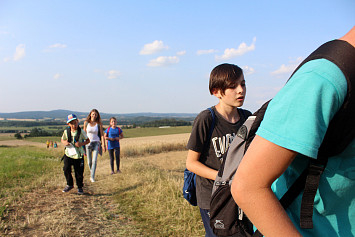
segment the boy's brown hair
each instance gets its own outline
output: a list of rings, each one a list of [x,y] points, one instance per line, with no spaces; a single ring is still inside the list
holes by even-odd
[[[236,65],[232,64],[224,63],[226,64],[221,64],[217,66],[211,71],[209,83],[209,89],[211,96],[215,90],[220,90],[221,94],[224,95],[225,90],[229,88],[235,88],[239,82],[238,81],[238,80],[243,73],[242,69]]]

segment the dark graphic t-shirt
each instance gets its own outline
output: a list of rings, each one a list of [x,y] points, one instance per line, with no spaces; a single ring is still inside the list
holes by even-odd
[[[199,161],[205,165],[213,169],[218,170],[221,164],[221,158],[226,151],[233,140],[239,128],[251,113],[250,111],[239,109],[238,110],[241,119],[235,123],[231,123],[226,120],[218,113],[214,107],[212,108],[215,113],[215,126],[210,140],[207,141],[212,123],[212,116],[209,110],[202,111],[195,119],[190,137],[187,146],[188,149],[201,153]],[[213,183],[213,180],[204,178],[197,175],[196,178],[196,190],[198,206],[203,209],[210,209],[210,201]]]

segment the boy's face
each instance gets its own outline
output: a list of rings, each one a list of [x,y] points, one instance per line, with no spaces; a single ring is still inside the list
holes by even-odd
[[[113,119],[110,120],[110,124],[112,127],[116,127],[117,123],[117,120]]]
[[[224,91],[223,96],[221,91],[220,90],[216,90],[213,94],[220,100],[220,103],[223,103],[229,106],[235,107],[239,107],[243,105],[245,99],[246,91],[246,87],[243,73],[238,79],[237,87],[233,88],[229,88]]]
[[[78,130],[77,129],[79,123],[77,119],[74,120],[70,122],[68,123],[70,124],[68,124],[72,131]]]

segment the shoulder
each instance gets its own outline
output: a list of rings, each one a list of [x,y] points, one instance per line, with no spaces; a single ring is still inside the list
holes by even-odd
[[[321,143],[321,137],[324,137],[326,131],[332,118],[342,105],[347,92],[347,83],[345,77],[338,67],[330,61],[323,59],[319,59],[308,62],[301,67],[271,101],[266,111],[265,116],[258,130],[257,134],[278,145],[310,157],[316,157],[318,149]]]
[[[202,111],[196,116],[195,121],[194,123],[198,122],[199,123],[210,123],[213,119],[211,112],[209,109],[207,109]],[[213,107],[212,108],[212,109],[215,115],[215,111]]]

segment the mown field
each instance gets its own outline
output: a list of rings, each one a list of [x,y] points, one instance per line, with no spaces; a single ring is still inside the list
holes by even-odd
[[[187,152],[185,148],[189,133],[175,133],[177,134],[128,138],[121,140],[122,150],[122,173],[113,176],[109,175],[109,160],[107,152],[100,158],[97,170],[98,181],[94,183],[87,183],[89,175],[86,168],[85,173],[85,183],[84,190],[88,193],[83,196],[79,196],[74,193],[68,195],[60,192],[66,182],[62,173],[62,164],[59,159],[62,154],[62,149],[49,149],[32,146],[20,146],[14,147],[0,146],[0,179],[5,181],[0,183],[0,235],[37,236],[43,234],[47,236],[182,236],[203,236],[204,232],[198,208],[190,206],[182,197],[183,172]],[[151,134],[158,131],[148,130],[135,130],[142,135]],[[37,138],[32,140],[43,142],[48,138]],[[83,203],[79,211],[77,206]]]

